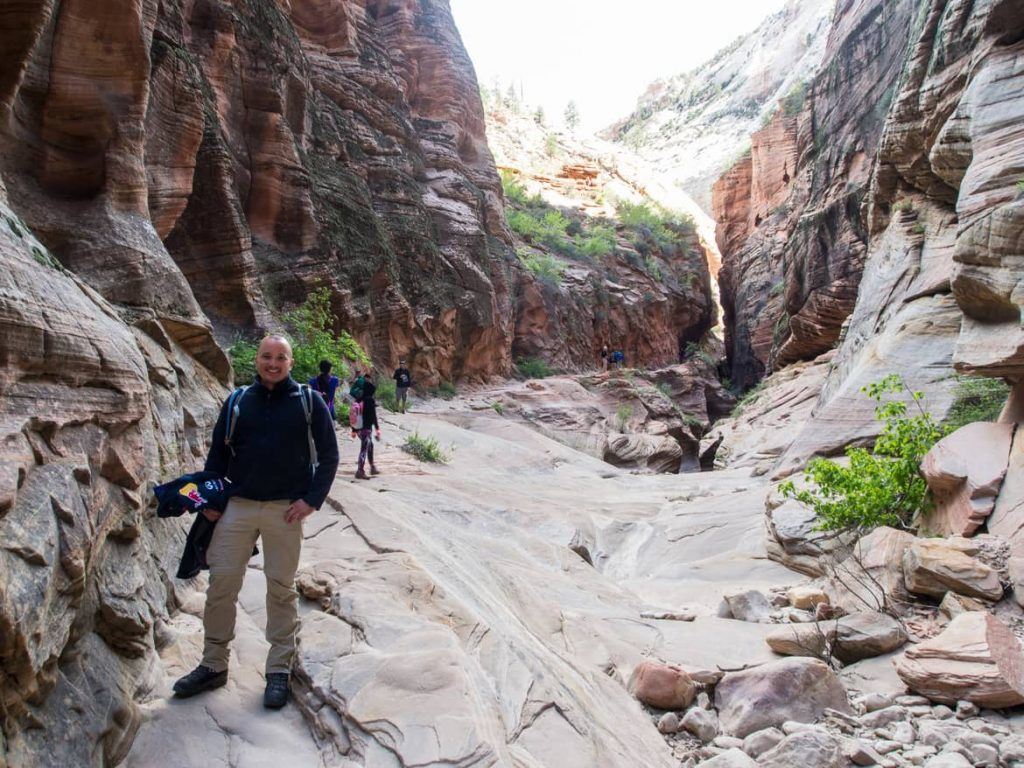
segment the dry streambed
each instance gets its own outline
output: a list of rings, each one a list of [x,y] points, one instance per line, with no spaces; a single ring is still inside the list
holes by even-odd
[[[780,660],[765,641],[779,624],[719,617],[720,598],[759,589],[769,596],[807,579],[767,559],[763,545],[764,482],[745,471],[681,475],[633,475],[548,438],[514,419],[455,405],[441,413],[393,418],[385,425],[380,478],[358,483],[340,474],[329,504],[308,521],[299,581],[303,614],[292,707],[273,715],[260,710],[263,582],[258,558],[250,566],[240,612],[238,654],[228,687],[192,701],[166,700],[172,678],[198,660],[202,594],[189,586],[179,591],[185,609],[176,620],[177,639],[163,654],[166,682],[153,700],[127,765],[194,765],[198,762],[228,765],[410,766],[414,765],[619,766],[678,766],[692,759],[747,760],[714,765],[750,764],[742,740],[769,727],[799,735],[789,721],[819,719],[827,706],[836,722],[861,717],[863,702],[850,704],[844,691],[904,693],[890,668],[874,659],[852,665],[828,684],[821,708],[764,725],[747,723],[743,677],[786,664],[798,686],[832,673],[822,662],[806,658]],[[636,678],[643,665],[673,665],[686,674],[685,701],[662,702],[664,710],[639,703]],[[419,464],[397,447],[412,430],[436,437],[452,459],[445,466]],[[768,747],[784,765],[791,750],[819,738],[817,732]],[[352,470],[354,448],[345,443],[342,470]],[[667,711],[681,722],[674,728],[657,725]],[[834,732],[830,739],[865,733],[860,721],[851,733]]]

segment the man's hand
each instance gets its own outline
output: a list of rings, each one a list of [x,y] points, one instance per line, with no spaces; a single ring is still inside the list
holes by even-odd
[[[378,443],[381,439],[381,433],[379,427],[376,431],[375,438]]]
[[[285,511],[285,521],[290,524],[297,521],[301,521],[315,512],[316,510],[303,500],[299,499],[291,503]]]
[[[222,513],[215,510],[209,509],[204,509],[200,511],[202,515],[212,522],[217,522],[222,515]]]

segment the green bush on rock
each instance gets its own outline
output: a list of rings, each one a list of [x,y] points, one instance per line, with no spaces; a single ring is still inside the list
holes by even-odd
[[[851,530],[866,531],[879,526],[908,526],[916,513],[925,510],[929,503],[927,487],[919,469],[921,459],[946,432],[923,407],[923,393],[910,391],[898,375],[893,374],[861,390],[876,401],[875,416],[885,424],[872,451],[862,448],[847,448],[848,467],[824,458],[814,459],[805,470],[810,486],[798,489],[792,480],[779,485],[783,495],[808,505],[818,516],[818,530]],[[889,397],[907,392],[916,413],[908,414],[908,402]]]

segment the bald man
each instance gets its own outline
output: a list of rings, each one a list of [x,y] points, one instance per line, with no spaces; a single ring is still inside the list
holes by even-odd
[[[204,469],[230,478],[236,489],[222,516],[213,510],[202,513],[217,522],[206,558],[211,570],[204,617],[204,654],[200,666],[174,684],[177,697],[188,697],[226,684],[230,642],[234,636],[237,598],[255,542],[261,538],[267,587],[266,604],[266,638],[271,645],[266,664],[264,706],[277,710],[287,702],[297,626],[297,594],[294,584],[302,539],[302,521],[322,505],[333,483],[338,463],[338,450],[333,422],[326,404],[317,392],[304,394],[290,375],[293,363],[291,346],[284,337],[274,335],[262,340],[256,356],[257,380],[237,399],[238,415],[228,445],[228,402],[222,407]],[[318,462],[314,472],[310,446],[310,436],[315,446]],[[307,422],[304,398],[311,397],[311,420]]]

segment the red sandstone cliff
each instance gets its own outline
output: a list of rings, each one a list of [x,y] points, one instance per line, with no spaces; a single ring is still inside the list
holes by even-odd
[[[445,2],[357,2],[353,0],[229,3],[218,0],[141,1],[127,6],[76,2],[28,4],[6,9],[4,79],[0,81],[0,147],[12,206],[65,266],[85,278],[110,301],[153,308],[174,319],[174,332],[212,366],[226,369],[209,331],[221,342],[273,325],[276,314],[301,301],[312,286],[331,287],[339,320],[385,365],[407,352],[422,379],[488,376],[508,371],[511,311],[506,283],[507,235],[501,210],[499,182],[486,143],[481,105],[472,68]]]

